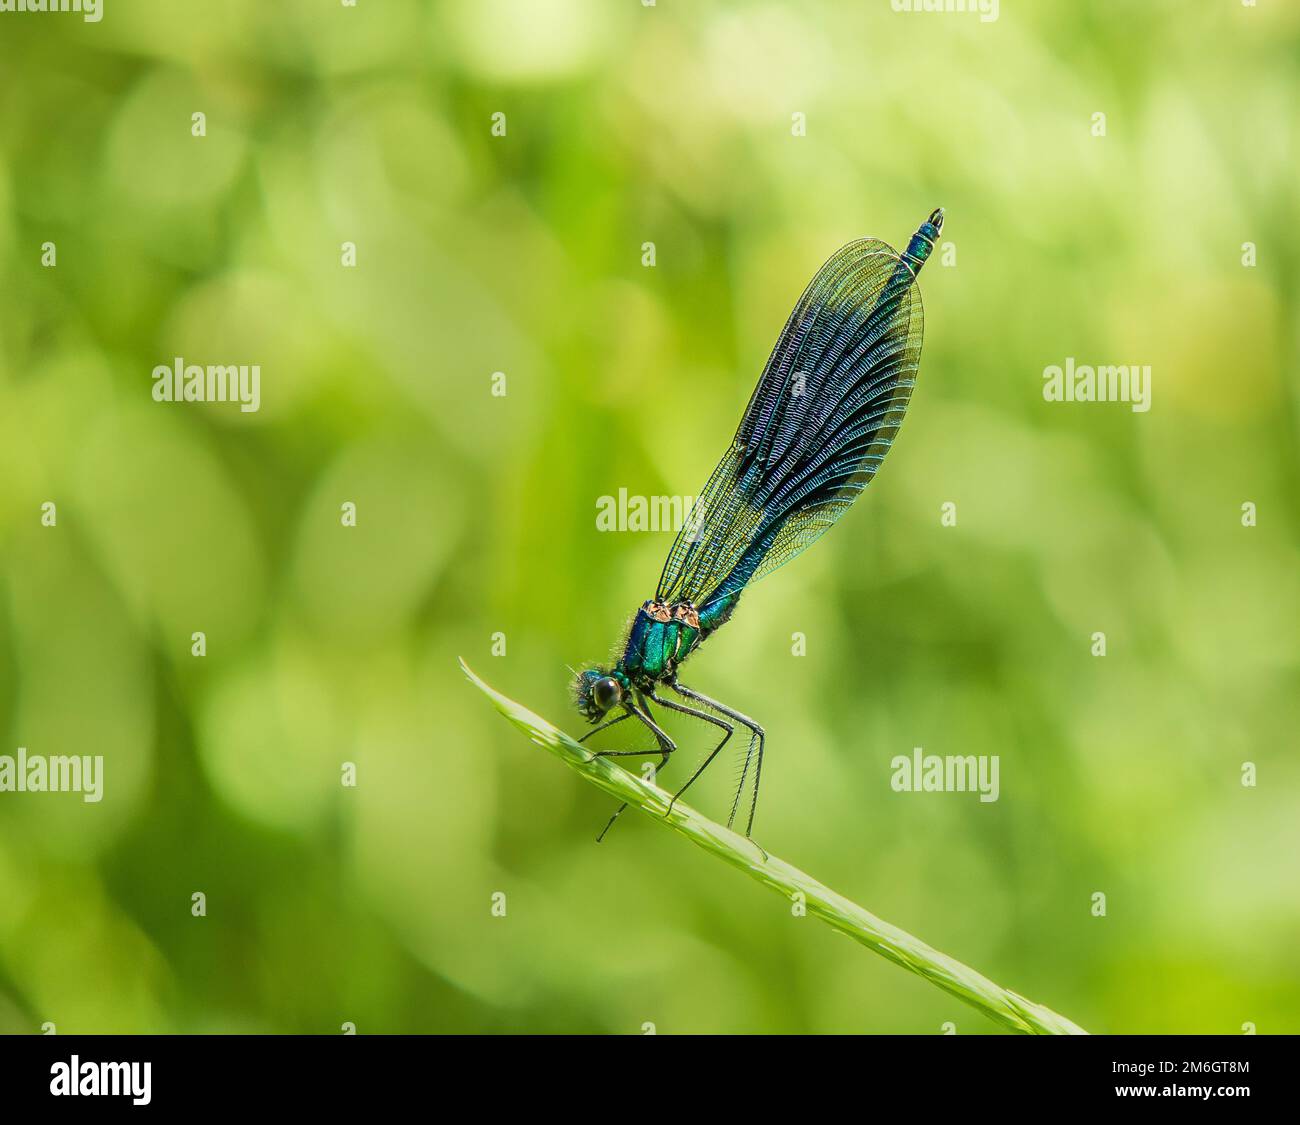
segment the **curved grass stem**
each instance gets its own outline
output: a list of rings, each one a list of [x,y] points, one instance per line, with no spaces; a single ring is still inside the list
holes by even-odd
[[[1017,1032],[1036,1034],[1086,1034],[1083,1029],[1059,1014],[998,985],[971,968],[934,949],[912,935],[880,919],[793,866],[765,852],[752,841],[712,821],[680,800],[670,807],[671,795],[604,757],[594,757],[569,736],[518,703],[488,686],[461,660],[461,667],[471,682],[485,694],[500,713],[537,743],[612,797],[652,815],[656,821],[681,834],[706,851],[776,891],[790,901],[800,894],[808,912],[838,931],[974,1007],[999,1024]]]

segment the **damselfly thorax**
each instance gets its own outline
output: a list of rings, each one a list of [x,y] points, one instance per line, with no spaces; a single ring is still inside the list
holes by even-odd
[[[655,684],[673,679],[678,668],[708,636],[725,622],[739,597],[713,602],[702,611],[689,602],[670,603],[651,599],[642,605],[634,618],[619,667],[632,683],[643,690],[649,690]]]

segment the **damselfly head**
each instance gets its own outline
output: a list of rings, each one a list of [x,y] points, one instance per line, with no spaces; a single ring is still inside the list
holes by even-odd
[[[579,709],[590,722],[598,722],[607,712],[621,703],[627,688],[625,679],[615,669],[607,670],[592,668],[579,673],[574,682],[575,701]]]

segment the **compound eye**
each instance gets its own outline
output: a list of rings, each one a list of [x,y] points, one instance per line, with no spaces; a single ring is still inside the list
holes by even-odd
[[[618,704],[622,697],[622,685],[612,677],[605,677],[596,681],[591,688],[592,699],[601,711],[607,711]]]

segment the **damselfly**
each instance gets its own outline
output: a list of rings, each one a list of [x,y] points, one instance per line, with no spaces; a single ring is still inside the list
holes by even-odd
[[[656,721],[653,706],[692,716],[720,730],[721,739],[674,794],[673,802],[684,794],[728,743],[738,724],[750,734],[727,827],[734,825],[752,764],[753,794],[746,818],[746,836],[752,835],[766,734],[754,719],[681,683],[677,673],[688,657],[731,617],[745,588],[795,557],[830,528],[873,478],[898,431],[915,384],[923,338],[923,307],[916,280],[940,233],[945,213],[939,208],[916,231],[902,255],[878,239],[859,239],[841,248],[820,269],[795,306],[764,369],[729,448],[707,482],[669,552],[655,595],[636,612],[620,657],[611,668],[591,668],[576,675],[577,707],[597,727],[586,736],[633,718],[654,734],[662,770],[677,746]],[[601,751],[612,756],[645,755],[645,750]]]

